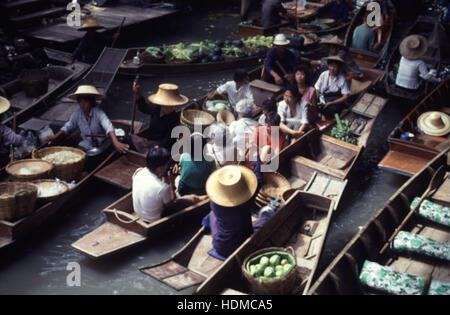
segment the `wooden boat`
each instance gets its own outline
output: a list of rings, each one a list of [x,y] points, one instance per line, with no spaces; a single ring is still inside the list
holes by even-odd
[[[415,23],[407,32],[405,36],[406,37],[413,34],[421,35],[428,39],[428,44],[429,44],[427,53],[421,58],[425,63],[429,69],[436,69],[439,73],[441,56],[440,51],[440,42],[443,35],[439,21],[436,17],[426,16],[419,16]],[[393,51],[388,61],[387,68],[387,74],[384,82],[386,92],[391,96],[405,99],[413,101],[423,98],[428,92],[431,83],[425,82],[420,88],[412,91],[399,87],[395,84],[395,80],[401,56],[399,50],[401,42],[398,45]]]
[[[82,75],[88,70],[89,65],[79,62],[74,63],[74,64],[62,66],[48,66],[43,68],[42,70],[47,72],[49,78],[48,87],[48,91],[44,94],[38,97],[33,97],[27,96],[19,78],[13,81],[5,84],[0,87],[0,93],[10,101],[11,105],[10,111],[16,113],[16,122],[20,124],[28,118],[35,112],[37,108],[43,107],[45,103],[52,102],[57,95],[69,87]],[[10,117],[3,119],[2,124],[12,124],[13,118],[13,114]]]
[[[238,24],[238,30],[237,34],[234,34],[233,37],[238,38],[249,37],[258,35],[262,35],[267,36],[277,34],[280,29],[289,25],[289,21],[284,21],[279,24],[274,25],[268,28],[263,28],[260,17],[255,19],[251,20],[251,24],[243,24],[242,22]]]
[[[382,44],[376,51],[370,50],[371,51],[352,48],[352,41],[353,35],[355,28],[362,24],[362,21],[366,12],[366,7],[362,6],[358,12],[353,18],[347,30],[345,37],[344,43],[346,47],[348,47],[350,53],[358,66],[369,68],[374,68],[378,65],[380,61],[384,59],[387,53],[391,37],[394,24],[394,18],[393,6],[389,4],[389,20],[385,21],[385,25],[383,27],[383,34],[381,42]]]
[[[297,268],[300,275],[299,285],[305,288],[309,286],[311,278],[314,274],[328,228],[332,212],[332,201],[327,198],[303,192],[296,192],[275,215],[250,237],[224,261],[220,260],[209,255],[208,250],[212,248],[212,236],[203,226],[197,233],[183,248],[166,261],[155,265],[140,268],[140,271],[157,279],[177,290],[181,290],[202,283],[194,293],[199,294],[219,294],[223,288],[232,288],[242,292],[248,292],[248,286],[241,273],[241,264],[248,255],[261,248],[273,246],[292,246],[297,256]],[[308,225],[313,234],[307,235]]]
[[[417,129],[417,121],[420,115],[428,111],[441,111],[450,114],[450,105],[448,101],[450,98],[450,78],[442,82],[416,106],[410,112],[394,129],[388,137],[389,151],[378,165],[380,168],[408,176],[412,176],[426,165],[432,159],[449,145],[448,137],[444,136],[440,137],[423,134]],[[415,136],[407,140],[401,140],[401,135],[406,133],[411,133]]]
[[[381,254],[381,250],[394,232],[405,218],[411,209],[411,203],[415,197],[420,196],[425,192],[435,172],[442,166],[448,173],[449,169],[449,149],[437,156],[404,184],[385,204],[375,215],[353,238],[336,257],[328,267],[318,278],[307,294],[316,295],[347,294],[355,295],[366,294],[381,294],[379,291],[361,284],[361,278],[360,274],[366,260],[388,267],[393,272],[407,273],[414,276],[425,277],[430,274],[432,281],[439,281],[450,282],[450,270],[448,261],[424,255],[409,253],[399,253],[389,249]],[[409,232],[430,238],[436,241],[446,243],[450,242],[450,232],[449,227],[431,221],[422,217],[416,212],[401,231]],[[449,207],[450,202],[449,191],[450,180],[447,175],[440,184],[438,190],[426,199],[435,203]],[[421,294],[422,289],[414,294]]]
[[[209,72],[214,72],[240,68],[256,67],[262,63],[264,59],[264,55],[236,58],[228,58],[222,61],[203,63],[199,62],[187,63],[141,63],[137,65],[133,63],[133,58],[140,52],[144,51],[146,47],[142,47],[138,48],[129,48],[122,64],[121,65],[118,73],[122,75],[130,75],[134,76],[138,75],[143,76],[174,75],[186,73]]]
[[[301,190],[330,198],[334,201],[334,208],[337,209],[340,200],[347,183],[347,177],[355,165],[362,151],[362,147],[350,144],[339,140],[324,134],[316,129],[312,129],[280,152],[278,156],[271,161],[273,163],[278,159],[278,172],[288,179],[291,186],[291,193],[295,190]]]

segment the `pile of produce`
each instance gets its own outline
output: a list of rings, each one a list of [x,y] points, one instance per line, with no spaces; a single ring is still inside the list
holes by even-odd
[[[273,36],[269,36],[257,35],[256,36],[250,37],[246,39],[243,41],[245,46],[251,49],[263,49],[272,48],[273,44]]]
[[[353,135],[350,122],[346,120],[341,121],[338,115],[336,113],[335,116],[337,124],[331,131],[331,136],[339,140],[344,141],[351,144],[356,144],[356,140]]]
[[[282,278],[288,274],[295,266],[294,259],[289,254],[279,251],[274,252],[269,252],[255,257],[250,260],[247,264],[246,268],[248,273],[253,277],[261,281],[264,280],[273,280]]]
[[[230,110],[229,102],[225,100],[210,100],[206,101],[206,106],[209,111],[220,112],[218,111],[225,110]]]
[[[41,159],[57,165],[73,163],[80,161],[83,158],[80,155],[67,150],[62,150],[64,151],[60,151],[46,155]]]

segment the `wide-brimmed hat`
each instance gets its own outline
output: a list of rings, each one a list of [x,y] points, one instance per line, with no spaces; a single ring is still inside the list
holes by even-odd
[[[358,94],[370,87],[372,83],[373,82],[369,80],[365,81],[360,81],[356,79],[351,79],[351,81],[349,87],[350,91],[350,95],[353,95]]]
[[[219,122],[224,122],[227,126],[231,124],[234,120],[235,122],[235,118],[233,114],[233,113],[227,110],[222,110],[217,113],[216,120]]]
[[[322,58],[326,60],[341,62],[339,63],[345,64],[345,62],[341,57],[337,56],[330,56],[328,57]]]
[[[83,25],[78,29],[80,31],[95,30],[103,28],[104,27],[100,26],[96,18],[92,17],[88,17],[83,21]]]
[[[326,44],[338,46],[344,48],[345,48],[345,46],[342,40],[340,40],[338,36],[334,36],[330,38],[325,38],[321,39],[320,44]]]
[[[206,190],[207,194],[212,201],[220,206],[227,207],[233,207],[241,205],[250,200],[255,193],[258,185],[256,175],[248,167],[237,165],[227,165],[213,172],[209,177],[206,183]]]
[[[76,92],[67,97],[73,100],[77,100],[78,97],[84,96],[88,96],[93,97],[97,100],[103,100],[107,97],[106,96],[98,92],[98,91],[95,86],[87,85],[81,85],[77,88]]]
[[[287,39],[286,38],[284,34],[277,34],[274,39],[273,44],[274,45],[282,46],[287,45],[291,42]]]
[[[417,59],[423,56],[427,52],[428,48],[428,43],[427,39],[423,36],[419,35],[411,35],[402,40],[400,47],[400,54],[404,57],[408,59]]]
[[[444,136],[450,132],[450,117],[446,113],[435,111],[426,112],[419,116],[417,123],[418,127],[426,134],[436,136]]]
[[[189,100],[186,96],[181,95],[179,92],[178,86],[174,84],[164,83],[165,84],[160,84],[157,93],[149,96],[149,101],[155,104],[163,106],[175,106],[182,105],[186,104]]]
[[[0,114],[2,114],[7,111],[8,111],[11,105],[8,99],[5,98],[0,96]]]

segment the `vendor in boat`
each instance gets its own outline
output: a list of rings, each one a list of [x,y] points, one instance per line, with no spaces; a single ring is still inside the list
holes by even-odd
[[[266,57],[264,73],[264,81],[281,85],[288,83],[293,83],[294,78],[293,73],[294,68],[296,64],[296,58],[294,54],[287,49],[287,45],[291,42],[287,40],[284,34],[277,34],[274,39],[273,44],[274,47],[268,50]]]
[[[330,40],[323,40],[319,43],[328,46],[328,57],[333,56],[338,56],[344,60],[346,66],[345,68],[347,79],[348,81],[353,77],[357,77],[359,78],[363,76],[362,72],[361,72],[359,67],[354,60],[341,40],[337,36],[333,36]],[[320,74],[328,69],[328,62],[326,58],[323,58],[319,60],[312,60],[311,65],[318,68],[317,70]]]
[[[337,56],[324,58],[328,60],[328,70],[323,72],[320,76],[315,85],[316,92],[319,102],[318,109],[319,107],[319,115],[323,121],[327,119],[333,119],[335,113],[339,114],[342,109],[345,102],[348,98],[350,91],[346,78],[343,74],[344,60]]]
[[[356,49],[363,50],[370,50],[375,48],[374,45],[376,44],[375,39],[375,33],[369,26],[367,20],[368,16],[371,12],[366,12],[363,18],[363,21],[361,25],[357,26],[354,30],[352,38],[352,47]]]
[[[399,50],[402,56],[400,62],[395,82],[397,86],[410,90],[417,90],[423,81],[421,79],[432,82],[437,83],[441,81],[440,79],[435,77],[434,71],[429,72],[425,63],[420,58],[428,51],[428,43],[426,38],[420,35],[410,35],[401,42]]]
[[[106,144],[105,140],[109,136],[116,150],[120,153],[126,153],[129,148],[129,144],[121,143],[116,137],[113,125],[105,113],[97,105],[97,101],[107,98],[98,91],[94,86],[88,85],[79,85],[76,92],[68,96],[69,98],[78,102],[80,108],[73,113],[63,127],[54,135],[48,137],[47,139],[50,143],[64,134],[64,135],[68,135],[78,128],[80,131],[81,137],[83,140],[78,144],[83,150],[87,151],[96,148],[102,148],[102,144]],[[98,135],[104,132],[107,137],[92,137],[89,135]]]
[[[329,16],[335,20],[336,22],[341,23],[346,22],[349,18],[349,17],[350,8],[346,0],[333,0],[328,2],[322,7],[318,11],[320,16]]]
[[[208,179],[206,185],[206,190],[210,200],[210,205],[211,211],[208,216],[204,218],[202,224],[211,230],[213,248],[208,253],[214,257],[224,260],[238,248],[253,232],[251,213],[254,204],[253,200],[258,186],[257,180],[255,174],[248,168],[244,166],[230,165],[221,168],[212,173]]]
[[[146,139],[133,135],[132,134],[131,140],[132,148],[141,153],[147,153],[149,148],[154,145],[158,145],[170,150],[177,139],[171,137],[172,129],[179,125],[180,120],[179,116],[175,111],[176,107],[186,104],[189,100],[186,96],[180,94],[177,85],[173,84],[160,84],[157,93],[153,94],[148,97],[149,103],[144,98],[140,87],[135,81],[133,84],[133,90],[136,95],[136,102],[139,109],[142,113],[150,114],[150,129]]]
[[[72,64],[75,60],[79,60],[86,63],[93,64],[95,63],[105,47],[109,45],[113,40],[118,38],[120,34],[119,33],[115,33],[112,38],[108,38],[104,35],[96,31],[103,28],[94,17],[89,17],[84,20],[83,26],[77,30],[81,31],[85,31],[86,33],[83,37],[74,51],[72,55]]]
[[[10,155],[11,147],[12,146],[16,147],[22,145],[24,140],[22,136],[16,133],[10,128],[5,125],[0,124],[0,165],[2,166],[8,163],[10,159]],[[0,115],[8,111],[10,107],[10,103],[5,97],[0,97]]]
[[[249,76],[247,72],[243,70],[237,70],[234,74],[233,81],[229,81],[224,84],[220,86],[212,93],[208,95],[208,99],[214,99],[218,95],[226,95],[231,106],[236,117],[235,111],[236,105],[239,101],[245,98],[253,100],[253,95],[249,83]]]
[[[261,23],[263,28],[266,29],[271,27],[277,25],[281,24],[282,20],[286,13],[286,11],[282,5],[283,0],[264,0],[262,5],[261,16]]]
[[[205,153],[214,160],[216,169],[222,167],[228,164],[236,164],[238,160],[237,150],[234,144],[228,127],[225,123],[221,122],[215,122],[210,126],[209,126],[205,132],[207,137],[210,141],[206,144],[205,149]]]
[[[277,112],[277,104],[275,99],[274,98],[270,98],[268,99],[263,101],[261,107],[262,114],[261,114],[259,120],[258,118],[258,122],[260,126],[264,126],[265,124],[266,117],[269,112]]]
[[[175,176],[173,171],[168,169],[171,162],[170,152],[165,148],[156,146],[150,149],[146,157],[146,167],[137,169],[133,175],[132,188],[133,209],[138,214],[140,218],[150,223],[158,220],[162,217],[168,216],[193,204],[206,199],[207,195],[199,196],[193,194],[187,195],[180,198],[176,198],[174,184]]]

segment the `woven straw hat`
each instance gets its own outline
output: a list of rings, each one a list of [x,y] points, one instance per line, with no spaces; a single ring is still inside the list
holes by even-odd
[[[342,40],[340,40],[338,36],[334,36],[330,39],[328,38],[320,40],[320,44],[327,44],[339,46],[345,48],[345,46]]]
[[[291,188],[291,186],[289,182],[284,176],[279,173],[275,172],[269,173],[263,173],[263,183],[260,192],[265,195],[272,198],[277,198],[278,195],[282,195],[285,191]]]
[[[350,94],[352,95],[361,93],[363,91],[369,87],[372,83],[372,81],[364,81],[362,82],[358,80],[354,79],[352,79],[350,85],[349,90],[350,88]]]
[[[402,40],[400,47],[400,54],[404,57],[408,59],[418,59],[426,53],[428,49],[428,43],[427,39],[423,36],[419,35],[411,35]]]
[[[286,38],[284,34],[277,34],[274,39],[273,44],[274,45],[282,46],[287,45],[291,42],[287,39]]]
[[[104,27],[100,26],[96,18],[92,17],[88,17],[84,20],[83,25],[77,30],[82,31],[95,30],[103,28]]]
[[[73,100],[77,100],[78,97],[83,96],[89,96],[93,97],[97,100],[102,100],[106,99],[106,96],[98,92],[98,91],[95,86],[87,85],[81,85],[77,88],[76,92],[67,97]]]
[[[149,101],[155,104],[163,106],[177,106],[186,104],[190,100],[185,96],[181,95],[179,92],[178,86],[174,84],[164,83],[165,84],[160,84],[157,93],[149,96]]]
[[[338,56],[328,56],[330,57],[326,57],[322,59],[328,60],[337,61],[343,64],[346,62],[341,58]]]
[[[9,100],[5,98],[0,96],[0,114],[1,114],[9,110],[10,106],[10,104]]]
[[[212,201],[220,206],[227,207],[234,207],[243,204],[251,199],[255,193],[258,185],[256,176],[253,171],[246,167],[237,165],[229,165],[218,169],[210,175],[206,183],[206,191],[209,197]]]
[[[426,134],[436,136],[444,136],[450,132],[450,117],[446,113],[435,111],[426,112],[419,116],[417,123],[418,127]]]
[[[226,110],[222,110],[217,113],[216,120],[219,122],[224,122],[228,127],[234,120],[235,122],[235,118],[234,116],[230,111]]]

